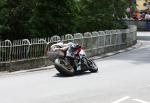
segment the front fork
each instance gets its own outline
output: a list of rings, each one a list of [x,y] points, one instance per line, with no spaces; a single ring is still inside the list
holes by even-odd
[[[82,65],[86,65],[87,68],[90,68],[90,66],[88,62],[88,59],[84,56],[86,55],[79,55],[76,57],[75,58],[74,60],[76,68],[79,64],[79,62],[81,62],[80,65],[81,65],[81,69],[82,69]]]

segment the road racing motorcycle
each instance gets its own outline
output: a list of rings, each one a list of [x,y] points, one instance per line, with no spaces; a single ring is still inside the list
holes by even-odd
[[[68,76],[72,76],[77,74],[80,73],[87,71],[89,71],[93,73],[97,72],[98,71],[98,67],[97,66],[93,60],[86,57],[86,55],[85,51],[81,46],[77,45],[77,46],[72,48],[73,52],[72,50],[72,55],[74,56],[68,57],[66,55],[66,51],[64,52],[65,51],[56,50],[53,48],[52,48],[47,52],[50,60],[53,62],[55,67],[60,74]],[[79,70],[77,70],[77,66],[79,62],[80,60],[80,65],[81,69]],[[71,48],[70,46],[69,48]],[[82,59],[81,57],[82,55]]]

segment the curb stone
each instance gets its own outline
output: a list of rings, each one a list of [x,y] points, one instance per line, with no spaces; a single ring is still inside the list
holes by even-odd
[[[17,74],[21,74],[29,72],[40,71],[44,70],[53,69],[54,67],[54,65],[50,65],[52,66],[41,67],[27,70],[22,70],[13,72],[3,71],[5,72],[0,72],[0,76],[10,75]]]

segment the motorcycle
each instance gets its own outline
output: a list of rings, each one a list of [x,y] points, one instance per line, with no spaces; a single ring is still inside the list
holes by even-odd
[[[68,76],[73,76],[73,75],[87,71],[89,71],[93,73],[97,72],[98,70],[98,68],[94,61],[86,57],[86,54],[84,50],[81,46],[78,46],[78,48],[74,48],[73,55],[73,57],[67,57],[65,52],[64,51],[56,50],[53,48],[51,48],[51,49],[48,53],[50,60],[53,62],[56,69],[60,74]],[[81,69],[79,70],[77,70],[77,66],[80,60],[81,63],[80,64]],[[82,55],[82,59],[81,57]]]

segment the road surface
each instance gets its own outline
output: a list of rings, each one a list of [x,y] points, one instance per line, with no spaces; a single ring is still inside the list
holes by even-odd
[[[0,103],[150,103],[150,33],[143,32],[145,33],[138,32],[138,42],[140,45],[136,48],[132,50],[121,53],[108,57],[101,59],[95,60],[95,61],[99,68],[99,73],[86,73],[81,75],[70,77],[61,77],[55,69],[50,69],[39,71],[30,72],[16,73],[9,74],[0,76]]]

